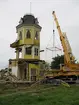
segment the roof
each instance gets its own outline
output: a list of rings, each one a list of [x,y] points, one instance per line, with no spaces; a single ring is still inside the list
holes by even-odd
[[[24,15],[23,19],[22,17],[23,23],[30,24],[37,24],[39,23],[34,22],[38,19],[36,18],[32,15]]]
[[[9,61],[15,61],[28,62],[46,62],[44,60],[34,59],[24,59],[20,58],[18,59],[9,59]]]
[[[16,46],[17,48],[19,44],[19,40],[17,40],[11,44],[10,43],[10,47],[15,48]]]
[[[27,25],[31,25],[38,26],[41,30],[41,26],[39,26],[39,24],[38,19],[34,17],[34,16],[30,14],[27,14],[22,17],[21,18],[19,22],[19,25],[15,27],[18,28],[24,25],[24,26]]]

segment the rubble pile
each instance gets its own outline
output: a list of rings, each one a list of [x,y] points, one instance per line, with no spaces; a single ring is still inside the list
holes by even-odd
[[[0,73],[0,82],[5,81],[13,81],[11,82],[15,81],[18,81],[18,79],[15,75],[11,75],[13,74],[8,70],[1,70]]]

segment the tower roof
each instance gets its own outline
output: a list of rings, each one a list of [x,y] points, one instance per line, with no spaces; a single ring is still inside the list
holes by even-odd
[[[29,24],[38,24],[34,21],[37,21],[37,17],[36,19],[33,15],[29,14],[26,14],[28,15],[24,15],[23,18],[22,18],[24,23]]]
[[[39,25],[38,19],[36,18],[31,14],[27,14],[22,17],[21,18],[19,22],[19,25],[15,28],[18,28],[23,25],[35,25],[39,27],[40,29],[41,27]]]

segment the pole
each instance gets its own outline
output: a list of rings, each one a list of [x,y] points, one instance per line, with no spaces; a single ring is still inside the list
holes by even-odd
[[[31,7],[32,3],[30,1],[30,15],[31,13]]]

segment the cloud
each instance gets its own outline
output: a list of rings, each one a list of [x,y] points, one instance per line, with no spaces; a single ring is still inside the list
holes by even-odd
[[[0,3],[8,2],[8,0],[0,0]]]

